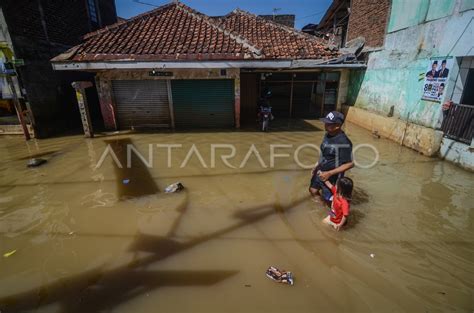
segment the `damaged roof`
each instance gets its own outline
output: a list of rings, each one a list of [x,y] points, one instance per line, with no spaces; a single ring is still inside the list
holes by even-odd
[[[322,43],[320,39],[300,32],[290,27],[278,24],[241,10],[236,10],[221,18],[211,18],[190,8],[180,2],[173,2],[127,20],[119,22],[84,36],[84,42],[53,58],[51,62],[81,62],[122,60],[127,61],[160,61],[183,60],[191,61],[210,60],[255,60],[328,59],[337,57],[339,53]]]

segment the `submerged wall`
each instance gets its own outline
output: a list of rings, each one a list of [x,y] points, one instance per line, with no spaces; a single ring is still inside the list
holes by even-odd
[[[436,156],[440,148],[443,134],[442,132],[431,128],[425,127],[396,118],[387,117],[354,107],[348,107],[345,111],[347,121],[348,121],[364,128],[370,131],[375,135],[390,139],[402,145],[418,151],[427,156]]]
[[[370,54],[366,73],[357,72],[351,74],[351,84],[348,94],[348,104],[353,104],[357,107],[384,116],[390,116],[393,111],[393,117],[408,121],[414,124],[430,128],[438,128],[441,111],[441,103],[421,100],[425,75],[430,58],[450,55],[458,58],[474,55],[473,43],[474,15],[474,1],[466,0],[444,0],[436,1],[416,0],[410,1],[392,0],[391,14],[385,41],[384,49]],[[448,83],[446,87],[445,97],[451,98],[459,68],[457,58],[455,64],[451,70]]]
[[[451,162],[460,166],[463,168],[474,172],[474,145],[469,146],[469,145],[446,138],[443,137],[440,150],[440,157]]]

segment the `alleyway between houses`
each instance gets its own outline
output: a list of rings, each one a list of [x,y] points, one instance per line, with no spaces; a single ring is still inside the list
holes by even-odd
[[[355,182],[350,228],[337,233],[320,223],[327,213],[323,206],[310,200],[307,190],[311,171],[299,168],[291,158],[276,158],[274,168],[263,168],[253,155],[244,168],[238,168],[250,146],[254,143],[268,167],[269,144],[288,144],[295,148],[303,144],[319,144],[324,134],[318,121],[302,121],[294,125],[277,127],[267,134],[251,130],[144,133],[130,133],[86,139],[78,135],[26,142],[20,136],[0,136],[0,309],[1,313],[18,312],[273,312],[470,312],[474,307],[474,175],[439,159],[428,158],[388,140],[376,138],[369,132],[348,123],[344,129],[355,145],[371,144],[380,152],[380,161],[370,169],[354,168],[348,174]],[[229,144],[237,147],[237,156],[228,161],[237,168],[228,168],[218,157],[211,170],[210,144]],[[269,265],[293,271],[296,284],[292,287],[274,283],[264,276]],[[126,145],[132,143],[147,160],[149,144],[153,145],[153,168],[148,168],[135,157],[129,170],[123,157]],[[371,150],[360,148],[354,155],[361,165],[371,163],[375,156]],[[96,167],[108,143],[124,166],[118,168],[110,156],[106,157],[101,167]],[[179,167],[194,143],[208,168],[193,156],[185,168]],[[183,144],[183,149],[172,149],[171,169],[168,167],[166,149],[156,149],[157,144]],[[317,158],[315,150],[303,149],[298,156],[303,164],[311,164]],[[186,187],[181,193],[168,194],[163,193],[165,186],[178,181]],[[33,157],[48,159],[48,163],[36,168],[26,168],[26,162]],[[294,150],[281,148],[278,152],[293,154]]]

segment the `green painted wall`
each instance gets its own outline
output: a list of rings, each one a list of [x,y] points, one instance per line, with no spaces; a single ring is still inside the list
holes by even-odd
[[[441,113],[441,103],[421,100],[423,92],[424,78],[430,63],[430,58],[449,55],[454,57],[471,56],[474,52],[472,48],[472,38],[474,10],[465,11],[461,14],[453,11],[456,9],[455,0],[393,0],[389,25],[389,30],[386,36],[383,50],[370,53],[366,72],[352,71],[348,91],[348,104],[353,104],[358,107],[387,117],[393,106],[394,116],[425,127],[437,128]],[[458,68],[456,64],[451,70],[445,90],[446,97],[450,97],[456,81]],[[472,0],[462,0],[461,4],[467,6],[466,1]]]
[[[388,32],[393,32],[420,24],[426,22],[431,21],[451,15],[452,15],[457,0],[392,0],[391,12],[388,29]],[[465,11],[474,7],[474,0],[462,0],[460,11]]]
[[[428,10],[430,4],[430,0],[393,0],[392,2],[391,11],[388,29],[388,32],[392,32],[403,29],[409,27],[417,25],[425,20]]]
[[[352,70],[354,71],[350,71],[349,78],[349,82],[347,94],[346,103],[351,106],[355,104],[363,82],[365,73],[365,70]]]
[[[474,0],[462,0],[460,8],[460,12],[466,11],[472,9],[474,9]]]
[[[354,106],[377,113],[387,117],[393,105],[394,116],[424,126],[434,128],[436,124],[440,110],[441,104],[436,102],[421,100],[423,91],[424,75],[428,63],[426,59],[422,59],[414,60],[403,67],[397,67],[400,61],[396,59],[392,59],[387,62],[393,66],[368,69],[364,74],[354,72],[351,76],[348,98],[351,102],[356,95]],[[384,58],[387,56],[381,52],[375,53],[371,56]],[[357,87],[360,83],[360,88],[357,94]]]
[[[426,21],[430,21],[451,15],[453,12],[456,0],[431,0],[427,16]]]

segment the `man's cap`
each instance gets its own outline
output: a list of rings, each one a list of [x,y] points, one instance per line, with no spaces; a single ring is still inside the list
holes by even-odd
[[[326,124],[341,124],[341,126],[344,122],[344,114],[341,113],[337,111],[332,111],[325,117],[324,118],[320,118],[320,121],[324,122]]]

